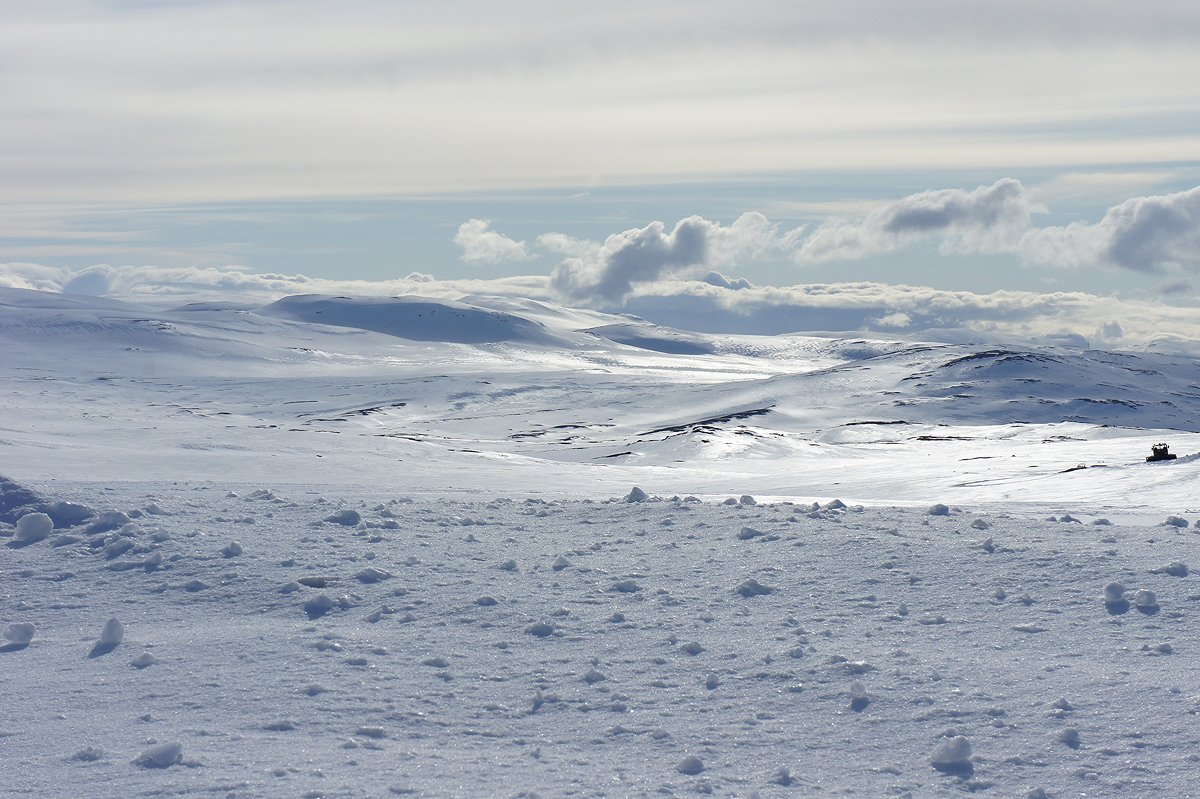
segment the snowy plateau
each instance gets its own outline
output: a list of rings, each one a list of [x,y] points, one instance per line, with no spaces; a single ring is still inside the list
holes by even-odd
[[[0,796],[7,797],[907,797],[1200,797],[1200,602],[1196,478],[1200,463],[1200,361],[1186,353],[881,340],[855,335],[732,336],[676,331],[633,318],[514,299],[305,297],[153,307],[90,297],[0,288],[0,681]],[[1146,462],[1158,442],[1179,454],[1175,461]]]

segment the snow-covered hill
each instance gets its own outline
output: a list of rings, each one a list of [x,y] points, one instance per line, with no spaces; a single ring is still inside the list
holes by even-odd
[[[572,495],[601,495],[666,479],[674,490],[703,494],[749,491],[808,499],[842,495],[869,502],[1055,501],[1064,496],[1170,508],[1192,500],[1194,478],[1188,463],[1144,464],[1150,445],[1164,439],[1183,455],[1200,450],[1200,371],[1194,358],[1157,353],[1114,353],[1056,348],[1022,349],[803,336],[714,336],[665,329],[640,320],[508,299],[290,297],[260,308],[235,303],[195,305],[163,311],[106,301],[9,289],[1,293],[0,331],[8,396],[4,446],[28,479],[86,479],[98,472],[136,480],[174,474],[206,479],[275,471],[299,482],[326,481],[375,485],[404,469],[409,490],[440,493],[525,486]]]
[[[665,329],[640,319],[508,298],[287,297],[266,306],[236,300],[165,308],[0,288],[0,633],[6,709],[0,720],[0,795],[36,797],[692,796],[1028,797],[1193,795],[1199,639],[1194,622],[1200,437],[1200,372],[1191,356],[883,341],[853,336],[722,336]],[[1143,460],[1160,440],[1183,456],[1169,463]]]

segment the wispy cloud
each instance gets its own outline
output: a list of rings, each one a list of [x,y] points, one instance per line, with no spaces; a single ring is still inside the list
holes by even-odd
[[[1194,159],[1200,142],[1193,125],[1166,131],[1145,122],[1164,109],[1194,110],[1200,7],[1170,0],[1082,5],[1016,0],[999,6],[946,0],[862,0],[825,6],[769,0],[732,4],[711,0],[613,1],[558,13],[539,0],[487,4],[465,0],[415,4],[372,0],[269,2],[64,2],[7,4],[0,40],[7,75],[0,152],[22,154],[0,163],[0,202],[160,202],[302,197],[357,197],[526,186],[559,188],[813,169],[911,168],[913,164],[997,169],[1017,164],[1145,163]]]

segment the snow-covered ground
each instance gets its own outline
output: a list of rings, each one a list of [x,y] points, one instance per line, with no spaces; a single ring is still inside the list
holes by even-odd
[[[332,297],[289,298],[270,305],[204,304],[164,310],[80,297],[0,289],[0,475],[0,632],[5,714],[0,715],[0,795],[27,796],[718,796],[1190,796],[1197,768],[1198,601],[1187,564],[1200,565],[1194,468],[1200,451],[1200,372],[1193,357],[833,338],[711,336],[668,330],[640,320],[507,299],[365,301]],[[1146,464],[1151,444],[1165,441],[1181,458]]]

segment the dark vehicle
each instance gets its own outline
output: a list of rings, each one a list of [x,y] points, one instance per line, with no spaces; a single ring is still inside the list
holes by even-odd
[[[1169,447],[1165,444],[1157,444],[1152,446],[1152,455],[1146,458],[1146,462],[1168,461],[1177,459],[1177,455],[1169,453]]]

